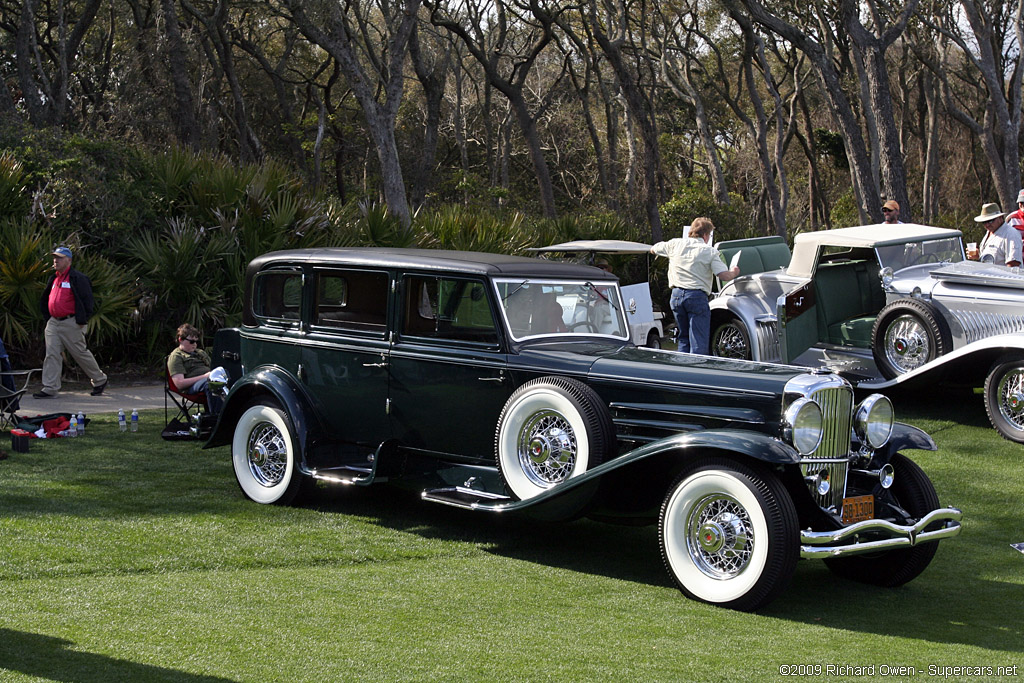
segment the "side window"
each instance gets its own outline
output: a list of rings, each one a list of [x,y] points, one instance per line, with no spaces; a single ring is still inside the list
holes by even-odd
[[[316,299],[313,324],[340,329],[383,332],[386,326],[387,298],[389,279],[387,273],[353,270],[349,271],[335,270],[325,270],[316,272]]]
[[[254,282],[252,308],[254,313],[257,317],[298,321],[300,317],[302,288],[302,278],[301,273],[294,271],[266,271],[257,275]]]
[[[496,344],[499,340],[484,282],[476,280],[422,276],[411,276],[406,279],[403,330],[405,335]]]

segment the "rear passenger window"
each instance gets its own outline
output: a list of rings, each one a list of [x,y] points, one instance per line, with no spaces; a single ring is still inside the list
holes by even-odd
[[[298,321],[300,317],[302,289],[302,277],[299,271],[267,271],[257,274],[254,280],[253,295],[253,312],[256,317]]]
[[[403,333],[411,336],[428,337],[497,344],[498,337],[491,308],[483,282],[474,280],[420,276],[412,276],[407,279],[405,290],[404,321]]]
[[[317,270],[316,298],[313,325],[342,329],[383,332],[386,326],[387,298],[389,279],[387,273],[381,272],[353,270]]]

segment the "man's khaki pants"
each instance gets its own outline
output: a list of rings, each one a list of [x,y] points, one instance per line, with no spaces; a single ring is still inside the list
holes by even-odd
[[[51,317],[47,322],[44,333],[46,352],[42,374],[43,392],[54,395],[60,390],[63,361],[62,352],[66,350],[71,357],[89,378],[93,387],[101,385],[107,381],[107,377],[100,369],[93,355],[87,348],[85,337],[86,326],[77,324],[73,316],[62,321]]]

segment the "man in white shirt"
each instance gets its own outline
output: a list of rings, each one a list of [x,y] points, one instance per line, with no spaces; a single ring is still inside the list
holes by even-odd
[[[974,218],[975,222],[983,224],[986,231],[980,246],[978,260],[991,262],[1000,265],[1011,266],[1020,266],[1022,258],[1022,242],[1021,233],[1003,220],[1004,214],[996,203],[984,204],[980,215]],[[971,258],[975,255],[971,253],[967,258]]]
[[[711,235],[714,227],[710,219],[702,217],[694,220],[687,236],[657,243],[649,250],[652,254],[669,258],[668,274],[669,284],[672,288],[670,303],[677,323],[677,345],[679,351],[705,355],[709,354],[710,320],[710,309],[708,301],[712,285],[712,278],[717,275],[722,281],[730,281],[739,275],[739,267],[726,268],[719,251],[710,245]]]

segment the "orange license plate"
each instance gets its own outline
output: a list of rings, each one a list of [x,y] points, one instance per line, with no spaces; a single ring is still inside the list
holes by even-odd
[[[842,522],[846,525],[874,518],[874,501],[872,495],[866,495],[844,498],[842,509]]]

